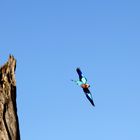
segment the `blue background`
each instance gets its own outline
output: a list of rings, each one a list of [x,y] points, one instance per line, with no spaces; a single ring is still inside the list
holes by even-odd
[[[16,78],[17,82],[17,101],[21,135],[22,140],[83,140],[87,139],[106,140],[140,140],[140,49],[140,2],[137,0],[105,0],[107,1],[99,0],[70,0],[66,1],[62,0],[53,0],[49,1],[37,0],[25,0],[23,1],[0,1],[0,64],[3,65],[7,60],[9,54],[13,54],[17,60]],[[94,100],[96,107],[92,107],[80,88],[69,80],[78,78],[75,68],[80,67],[91,85],[90,89],[93,95]]]

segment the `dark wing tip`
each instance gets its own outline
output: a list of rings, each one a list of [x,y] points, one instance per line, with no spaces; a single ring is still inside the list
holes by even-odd
[[[95,105],[93,101],[91,103],[95,108]]]
[[[76,70],[79,76],[80,81],[82,77],[82,72],[81,72],[80,68],[76,68]]]
[[[86,96],[87,98],[94,107],[95,105],[93,101],[93,99],[91,99],[87,94]]]
[[[80,67],[76,68],[76,70],[78,73],[82,73],[80,68],[78,68]]]

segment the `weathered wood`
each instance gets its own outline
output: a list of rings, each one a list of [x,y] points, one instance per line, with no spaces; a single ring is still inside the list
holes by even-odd
[[[15,77],[16,61],[14,57],[10,55],[8,60],[0,69],[0,140],[20,140],[19,124],[18,119],[17,113],[16,98],[16,81]]]

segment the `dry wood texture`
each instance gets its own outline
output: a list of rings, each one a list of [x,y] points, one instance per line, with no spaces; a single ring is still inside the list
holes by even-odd
[[[8,60],[0,69],[0,140],[20,140],[19,125],[17,113],[16,98],[16,81],[15,77],[16,61],[14,57],[10,55]]]

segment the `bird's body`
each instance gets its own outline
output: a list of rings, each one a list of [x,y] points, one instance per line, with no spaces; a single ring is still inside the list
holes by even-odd
[[[91,86],[88,84],[81,84],[81,87],[84,88],[89,88]]]

